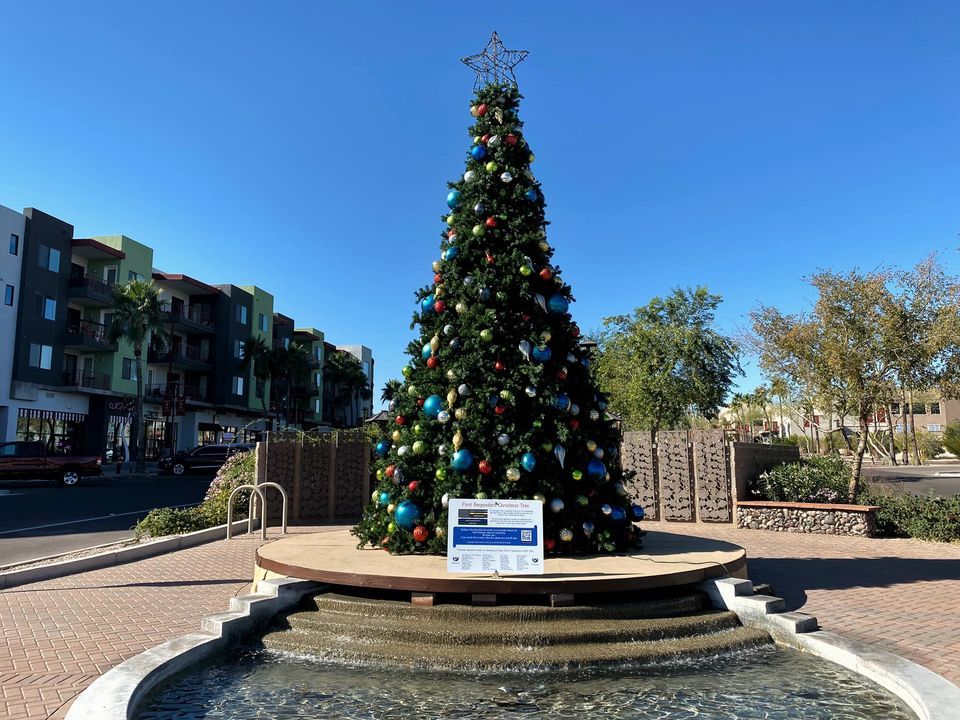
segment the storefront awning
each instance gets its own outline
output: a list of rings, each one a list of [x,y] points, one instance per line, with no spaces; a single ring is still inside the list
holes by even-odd
[[[32,418],[44,420],[57,420],[73,422],[85,422],[86,414],[62,411],[43,410],[28,408],[19,408],[18,417],[25,418]]]

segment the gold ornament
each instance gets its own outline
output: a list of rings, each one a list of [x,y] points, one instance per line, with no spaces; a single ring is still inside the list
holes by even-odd
[[[459,449],[463,445],[464,439],[462,433],[458,430],[453,437],[452,442],[455,448]]]
[[[503,110],[500,108],[495,108],[494,111],[494,116],[499,124],[502,124],[504,119]]]
[[[401,432],[398,430],[394,430],[392,434],[392,438],[394,442],[398,443],[401,439]]]
[[[436,335],[431,338],[430,342],[430,346],[431,350],[435,353],[439,350],[440,346],[440,341],[439,336]]]
[[[455,417],[457,420],[461,420],[465,419],[467,415],[467,411],[465,407],[461,407],[456,409],[455,413]]]
[[[459,397],[458,393],[456,389],[450,389],[447,395],[447,401],[449,406],[453,407]]]
[[[441,265],[440,267],[440,262],[435,260],[432,264],[433,271],[436,273],[439,272]]]
[[[458,302],[455,306],[455,310],[459,315],[467,311],[467,305],[463,302]]]

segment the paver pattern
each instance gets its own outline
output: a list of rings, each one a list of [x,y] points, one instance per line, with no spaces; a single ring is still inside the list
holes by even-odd
[[[262,543],[258,538],[234,538],[128,564],[0,591],[0,622],[4,634],[0,650],[0,717],[15,720],[30,718],[62,718],[70,701],[100,674],[137,653],[174,637],[198,630],[201,616],[226,609],[230,597],[244,592],[252,577],[254,549]],[[788,534],[734,529],[730,527],[647,523],[647,530],[698,535],[732,542],[746,547],[751,580],[772,583],[789,607],[817,615],[823,628],[879,646],[919,662],[960,685],[960,546],[905,540],[877,540],[849,537]],[[291,529],[294,533],[333,529],[338,526]]]

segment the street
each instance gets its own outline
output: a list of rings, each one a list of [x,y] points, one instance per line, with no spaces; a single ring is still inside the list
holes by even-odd
[[[212,478],[211,474],[201,474],[178,477],[161,475],[143,479],[106,475],[86,479],[76,487],[61,487],[47,481],[0,481],[0,566],[116,541],[132,537],[132,527],[153,508],[194,504],[201,502]]]
[[[891,486],[894,490],[920,495],[934,494],[940,496],[951,496],[960,493],[960,464],[941,464],[937,463],[920,466],[873,466],[864,468],[863,475],[871,481]]]

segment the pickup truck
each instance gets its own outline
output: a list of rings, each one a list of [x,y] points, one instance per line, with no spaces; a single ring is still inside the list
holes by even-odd
[[[82,477],[102,475],[101,456],[84,456],[56,454],[49,454],[44,443],[37,441],[15,441],[0,444],[0,479],[52,477],[65,486],[73,486],[79,483]]]

